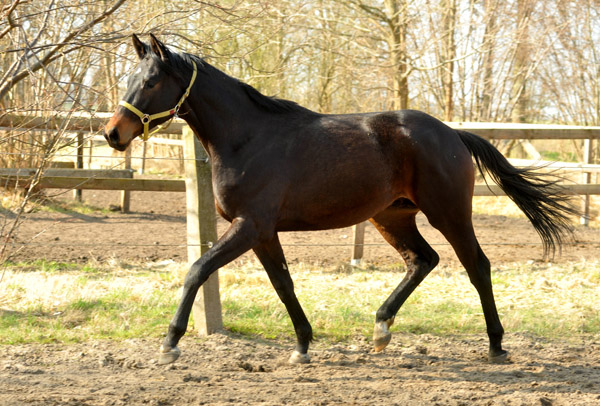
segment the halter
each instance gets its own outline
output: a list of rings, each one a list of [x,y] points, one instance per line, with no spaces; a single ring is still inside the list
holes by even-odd
[[[142,112],[131,104],[123,100],[118,103],[132,112],[139,117],[143,125],[144,129],[143,135],[139,136],[146,142],[152,135],[161,130],[167,128],[170,124],[173,118],[178,116],[179,109],[189,95],[197,74],[197,67],[195,62],[193,62],[193,74],[190,83],[185,92],[175,107],[169,110],[150,115]],[[154,120],[168,116],[172,116],[166,125],[157,127],[151,132],[149,132],[149,123]]]

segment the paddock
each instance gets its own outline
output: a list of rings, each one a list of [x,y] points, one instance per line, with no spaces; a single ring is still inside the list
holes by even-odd
[[[319,336],[324,333],[316,327],[317,340],[313,345],[311,365],[287,365],[291,337],[267,338],[233,333],[224,314],[225,331],[204,337],[191,332],[181,346],[186,356],[171,366],[157,366],[155,347],[160,338],[92,339],[77,343],[61,343],[4,345],[0,347],[0,403],[4,405],[172,405],[189,404],[332,405],[416,404],[431,405],[588,405],[600,403],[600,337],[596,334],[575,334],[569,337],[553,338],[507,328],[505,343],[511,354],[510,362],[504,365],[490,365],[485,360],[484,324],[479,315],[473,316],[482,329],[480,333],[437,334],[425,331],[411,333],[400,321],[393,326],[394,340],[382,354],[373,353],[371,341],[360,332],[339,343]],[[19,238],[28,243],[15,260],[32,261],[39,258],[84,264],[95,261],[123,265],[126,272],[134,272],[127,266],[151,269],[168,260],[186,262],[186,214],[184,194],[175,192],[134,192],[132,196],[132,213],[99,211],[86,214],[34,211],[19,233]],[[495,275],[521,265],[538,280],[546,279],[549,286],[541,285],[544,296],[560,305],[561,290],[552,274],[540,271],[553,266],[580,267],[582,258],[591,265],[599,261],[600,231],[594,227],[577,227],[577,243],[566,247],[550,265],[542,260],[538,237],[524,218],[516,218],[507,213],[489,214],[475,213],[475,229],[490,258]],[[342,281],[361,269],[348,265],[348,254],[351,248],[352,230],[348,228],[314,233],[284,233],[282,240],[295,279],[302,279],[304,270],[322,271],[331,280]],[[383,242],[371,226],[366,226],[364,268],[376,274],[378,267],[400,267],[389,283],[396,283],[402,276],[401,262],[396,253]],[[421,218],[420,227],[442,257],[440,266],[429,278],[463,273],[451,249]],[[91,207],[106,207],[118,199],[120,191],[90,191],[83,195]],[[230,266],[229,274],[253,261],[249,254]],[[465,275],[463,286],[467,295],[476,296]],[[510,317],[510,306],[500,304],[501,317]],[[30,239],[41,227],[47,230],[35,240]],[[410,313],[415,310],[408,302],[401,312]],[[3,317],[8,317],[7,306],[2,304]],[[69,203],[71,195],[64,195],[61,200]],[[163,323],[167,325],[169,315],[165,313]]]

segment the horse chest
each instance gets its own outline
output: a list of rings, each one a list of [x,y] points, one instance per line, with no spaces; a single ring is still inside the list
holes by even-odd
[[[231,219],[245,214],[250,211],[256,211],[256,202],[264,199],[265,187],[267,176],[258,174],[250,174],[246,171],[239,171],[230,169],[224,170],[216,170],[213,176],[213,188],[217,210],[225,219]]]

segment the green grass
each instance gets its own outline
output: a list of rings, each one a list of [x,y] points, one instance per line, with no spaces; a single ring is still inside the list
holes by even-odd
[[[600,284],[598,278],[600,263],[582,263],[528,265],[516,264],[499,268],[494,273],[495,296],[502,321],[508,332],[527,332],[554,338],[567,337],[577,334],[600,334]],[[402,279],[403,273],[387,270],[373,270],[355,269],[348,273],[299,270],[294,273],[296,292],[311,323],[317,338],[327,341],[343,341],[359,335],[370,338],[376,310]],[[443,335],[466,334],[485,334],[485,324],[479,298],[464,271],[458,270],[433,272],[409,298],[398,314],[392,330]],[[221,276],[221,291],[226,325],[234,331],[268,338],[284,336],[293,338],[293,330],[284,308],[258,266],[239,270],[225,270]]]
[[[31,272],[54,273],[58,273],[72,271],[79,272],[84,274],[101,272],[101,269],[90,264],[84,264],[68,263],[56,261],[39,260],[23,262],[17,262],[7,261],[3,266],[14,271]]]
[[[136,337],[158,337],[164,334],[165,328],[176,308],[181,274],[176,268],[171,271],[139,268],[132,270],[130,266],[98,265],[88,264],[84,265],[42,261],[28,263],[5,264],[5,276],[0,288],[0,343],[11,344],[38,342],[80,342],[90,338],[126,339]]]
[[[80,214],[84,215],[99,214],[107,214],[111,212],[106,208],[98,207],[84,202],[80,202],[76,200],[66,200],[55,198],[49,198],[42,195],[31,196],[31,200],[27,203],[27,207],[33,211],[50,212],[56,212],[66,214]],[[0,189],[0,213],[4,214],[15,211],[22,203],[23,196],[19,192],[10,193],[9,191]]]
[[[540,152],[542,159],[550,161],[575,162],[578,162],[578,157],[574,152],[558,151],[542,151]]]
[[[80,342],[90,339],[120,339],[163,336],[180,298],[183,279],[187,268],[184,263],[165,266],[127,265],[115,263],[82,265],[42,261],[36,262],[5,264],[5,275],[0,287],[0,344]],[[499,314],[507,332],[526,332],[550,338],[566,338],[575,335],[600,334],[600,262],[583,262],[561,264],[519,264],[505,265],[492,272]],[[322,270],[311,270],[305,265],[298,265],[292,270],[297,295],[312,325],[317,340],[336,342],[371,336],[375,312],[404,276],[403,272],[391,269],[341,267]],[[464,271],[443,269],[432,273],[410,297],[397,315],[392,331],[445,335],[468,334],[485,334],[485,325],[478,296]],[[253,263],[238,267],[228,267],[220,271],[221,292],[224,323],[228,330],[250,336],[271,339],[293,339],[294,331],[286,311],[259,265]]]
[[[38,206],[38,210],[45,212],[56,212],[66,214],[76,213],[85,215],[102,213],[106,214],[110,212],[107,208],[102,208],[73,200],[62,200],[52,199],[44,202]]]

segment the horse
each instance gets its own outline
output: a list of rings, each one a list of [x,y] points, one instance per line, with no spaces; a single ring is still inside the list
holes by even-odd
[[[373,339],[374,351],[382,351],[391,340],[390,326],[403,303],[439,262],[439,256],[418,231],[414,217],[421,211],[432,226],[441,232],[453,248],[480,297],[489,341],[488,360],[497,363],[505,362],[509,353],[501,346],[504,330],[496,308],[491,281],[490,262],[479,245],[472,223],[472,201],[476,166],[482,174],[487,173],[526,215],[542,240],[545,254],[554,252],[574,232],[570,216],[576,214],[569,196],[557,183],[557,179],[532,168],[516,168],[488,141],[472,133],[453,129],[426,113],[412,110],[350,114],[319,114],[288,100],[265,96],[249,85],[224,73],[197,56],[171,50],[151,33],[149,45],[133,34],[132,43],[139,60],[137,68],[129,78],[125,96],[104,128],[104,137],[112,148],[123,152],[135,137],[147,138],[156,127],[177,115],[187,122],[208,153],[212,167],[212,184],[217,212],[231,224],[213,246],[192,264],[185,278],[182,297],[160,348],[158,362],[164,364],[173,362],[182,354],[177,345],[185,333],[193,303],[198,290],[213,272],[251,249],[256,254],[291,319],[296,335],[296,345],[289,359],[290,364],[310,362],[308,350],[313,337],[312,328],[296,296],[278,233],[288,231],[320,230],[345,227],[369,220],[407,264],[404,278],[376,312]]]

